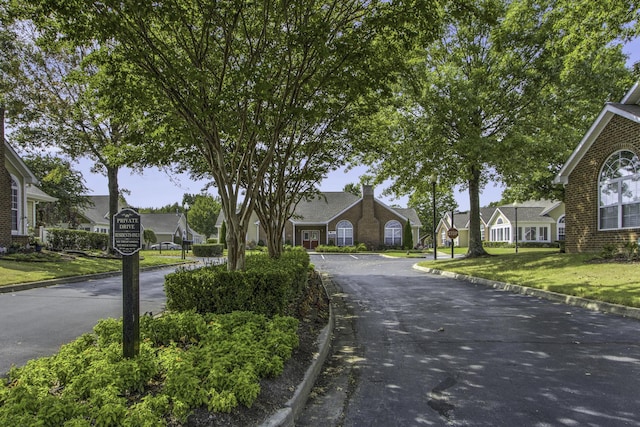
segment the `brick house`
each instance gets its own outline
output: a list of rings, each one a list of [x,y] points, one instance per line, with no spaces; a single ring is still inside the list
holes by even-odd
[[[36,187],[38,180],[5,139],[0,146],[0,155],[4,160],[0,165],[0,248],[9,248],[13,242],[25,246],[29,241],[29,228],[36,226],[36,204],[40,202],[52,202],[57,200]]]
[[[373,186],[364,185],[360,197],[347,192],[323,192],[309,200],[302,200],[296,208],[293,217],[286,223],[284,241],[288,244],[312,249],[319,245],[351,246],[362,242],[371,248],[402,245],[403,229],[408,219],[411,223],[414,244],[418,243],[421,223],[415,210],[411,208],[400,208],[388,206],[374,197]],[[247,241],[257,242],[266,240],[266,235],[256,216],[251,222],[247,235]],[[222,211],[215,226],[220,230],[224,215]]]
[[[554,182],[565,184],[566,224],[566,251],[574,253],[579,252],[598,252],[608,245],[620,245],[631,242],[637,242],[640,234],[640,82],[635,84],[619,103],[607,103],[555,178]]]

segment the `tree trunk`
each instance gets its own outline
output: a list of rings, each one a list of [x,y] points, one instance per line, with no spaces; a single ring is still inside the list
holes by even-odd
[[[467,255],[467,257],[477,257],[487,255],[487,252],[484,250],[481,237],[480,201],[480,171],[476,166],[471,166],[470,177],[468,184],[469,188],[470,208],[469,244]]]
[[[283,245],[282,238],[282,233],[272,232],[267,231],[267,245],[269,257],[273,259],[279,259],[282,254]]]
[[[245,259],[246,243],[245,239],[246,231],[238,230],[239,223],[231,220],[228,225],[226,239],[227,237],[227,268],[229,271],[240,270],[244,270],[245,266]]]
[[[107,174],[109,194],[109,224],[113,225],[113,216],[118,212],[119,190],[118,177],[119,167],[107,166]],[[113,233],[114,231],[112,226],[109,226],[109,237],[107,245],[107,253],[112,253],[113,251],[112,244],[113,246]]]

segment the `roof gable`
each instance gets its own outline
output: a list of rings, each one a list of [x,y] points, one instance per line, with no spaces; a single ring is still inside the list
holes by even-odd
[[[554,179],[554,183],[567,184],[569,176],[596,140],[604,130],[613,117],[617,115],[640,124],[640,86],[640,82],[637,82],[624,97],[620,103],[607,103],[602,110],[596,119]]]
[[[5,151],[5,161],[7,162],[23,177],[26,184],[38,184],[38,180],[21,158],[6,140],[4,141]]]

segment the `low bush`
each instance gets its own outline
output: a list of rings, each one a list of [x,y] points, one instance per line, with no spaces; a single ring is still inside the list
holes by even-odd
[[[82,230],[58,229],[48,229],[48,242],[55,250],[65,250],[69,249],[78,250],[105,249],[108,245],[108,234],[91,232]]]
[[[205,244],[196,244],[192,245],[193,255],[199,257],[219,257],[223,255],[223,245],[219,244],[212,244],[209,243]]]
[[[364,243],[360,243],[354,246],[343,246],[323,245],[319,245],[314,249],[318,252],[331,253],[351,253],[364,252],[369,251],[367,247]]]
[[[288,307],[306,287],[309,271],[309,257],[306,251],[294,249],[285,251],[280,259],[272,259],[261,253],[247,256],[245,271],[227,271],[226,265],[208,266],[196,269],[182,269],[165,276],[165,292],[167,296],[167,306],[170,310],[179,311],[194,310],[199,313],[229,313],[235,311],[251,311],[269,316],[287,314]]]
[[[268,317],[248,312],[240,312],[224,315],[199,315],[193,312],[167,314],[159,319],[143,316],[140,324],[141,340],[139,357],[128,359],[122,357],[122,322],[107,318],[96,325],[93,334],[86,334],[66,345],[54,356],[32,360],[23,367],[11,369],[7,379],[0,380],[0,426],[36,425],[41,426],[153,426],[174,425],[185,422],[190,412],[197,407],[205,407],[212,411],[229,412],[239,405],[250,407],[260,392],[260,378],[280,376],[285,362],[298,345],[297,320],[289,317]]]

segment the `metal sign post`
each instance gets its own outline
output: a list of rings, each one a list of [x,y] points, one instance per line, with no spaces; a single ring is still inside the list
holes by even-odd
[[[124,358],[132,358],[138,355],[140,338],[139,327],[139,314],[140,310],[139,297],[139,251],[141,247],[142,228],[139,214],[131,208],[125,208],[113,216],[113,248],[123,255],[123,354]]]

